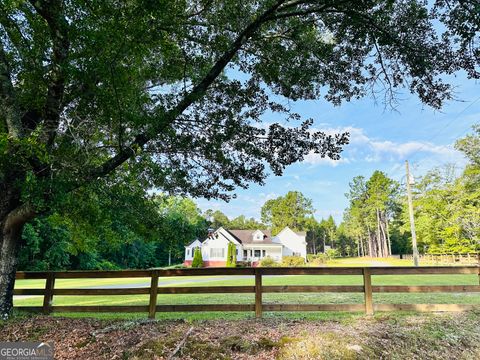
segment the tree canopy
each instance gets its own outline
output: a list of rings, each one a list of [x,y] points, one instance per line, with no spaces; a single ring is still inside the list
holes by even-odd
[[[265,202],[261,209],[261,215],[262,221],[271,228],[273,236],[274,235],[278,234],[283,228],[287,226],[294,230],[302,231],[307,229],[309,223],[309,219],[313,217],[314,209],[311,200],[307,198],[301,193],[297,191],[289,191],[285,196],[281,196],[275,199],[272,199]]]

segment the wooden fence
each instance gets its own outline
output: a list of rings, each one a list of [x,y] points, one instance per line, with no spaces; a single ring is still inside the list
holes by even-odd
[[[43,295],[43,306],[31,307],[21,306],[15,307],[22,310],[47,313],[54,311],[59,312],[148,312],[150,318],[154,318],[157,312],[241,311],[254,311],[257,318],[265,311],[356,311],[371,314],[375,311],[409,310],[414,311],[461,311],[475,309],[480,309],[480,305],[450,304],[377,304],[373,302],[373,293],[430,293],[434,292],[453,293],[480,292],[480,285],[402,286],[397,285],[379,286],[372,285],[372,275],[414,275],[437,274],[478,274],[480,284],[480,266],[458,266],[456,267],[376,267],[352,268],[340,267],[336,268],[316,267],[292,268],[215,268],[160,270],[89,271],[43,272],[18,272],[16,279],[45,279],[45,287],[41,289],[14,289],[14,295]],[[267,293],[326,293],[364,293],[364,303],[360,304],[270,304],[262,302],[262,294]],[[255,302],[251,304],[207,304],[157,305],[157,294],[204,294],[206,293],[255,293]],[[261,284],[263,275],[358,275],[363,277],[363,285],[329,285],[313,286],[297,285],[265,286]],[[95,295],[99,296],[116,295],[138,295],[140,294],[149,295],[149,305],[111,306],[54,306],[52,302],[55,295],[70,296]],[[214,275],[228,276],[241,275],[254,276],[255,282],[254,286],[227,286],[159,287],[158,282],[160,277],[191,276],[211,276]],[[150,277],[150,286],[135,288],[79,288],[73,289],[55,288],[55,279],[118,278],[143,278]]]
[[[480,253],[471,253],[466,254],[420,254],[419,257],[420,263],[432,265],[469,265],[480,264]],[[413,255],[408,254],[401,257],[404,259],[413,260]]]

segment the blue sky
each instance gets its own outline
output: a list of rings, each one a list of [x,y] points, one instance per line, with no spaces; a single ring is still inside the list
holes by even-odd
[[[314,128],[330,132],[350,131],[350,144],[346,146],[339,161],[323,159],[313,154],[308,156],[303,162],[290,166],[281,177],[270,176],[264,186],[253,184],[246,190],[240,189],[236,190],[237,198],[229,202],[195,199],[201,210],[211,209],[220,210],[231,218],[241,214],[259,219],[261,207],[265,201],[285,194],[292,190],[298,190],[311,199],[316,210],[315,218],[320,219],[333,215],[337,223],[341,221],[343,210],[347,207],[348,203],[344,195],[348,190],[348,184],[354,176],[361,175],[368,177],[377,169],[385,172],[394,179],[401,181],[405,171],[405,159],[410,161],[413,175],[418,176],[424,174],[428,169],[448,163],[456,163],[460,169],[467,163],[462,155],[452,148],[455,140],[467,134],[473,124],[480,123],[480,84],[460,76],[450,81],[456,86],[455,95],[458,100],[448,102],[440,112],[425,106],[414,95],[404,94],[395,111],[368,97],[335,107],[323,100],[290,103],[292,110],[307,118],[314,118]],[[266,114],[264,120],[269,123],[273,121]]]

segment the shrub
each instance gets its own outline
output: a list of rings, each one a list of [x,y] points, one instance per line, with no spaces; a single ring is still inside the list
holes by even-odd
[[[328,259],[326,255],[321,253],[322,254],[319,254],[312,256],[310,261],[308,262],[313,266],[318,266],[325,265]]]
[[[305,266],[305,261],[303,257],[299,256],[285,256],[282,258],[282,262],[281,265],[285,267],[298,267]]]
[[[226,266],[229,267],[236,267],[236,262],[237,264],[236,257],[236,247],[233,243],[229,243],[228,245],[227,254],[227,259]]]
[[[104,260],[98,263],[98,269],[101,270],[120,270],[120,267],[110,261]]]
[[[274,267],[279,265],[274,259],[268,256],[267,256],[260,261],[259,266],[264,267]]]
[[[340,257],[341,254],[340,254],[339,250],[335,249],[328,249],[327,251],[326,249],[325,255],[326,255],[328,259],[332,259]]]
[[[203,260],[201,250],[198,248],[196,248],[194,252],[194,255],[192,263],[192,268],[199,268],[203,267]]]
[[[188,268],[185,265],[181,264],[174,264],[176,265],[167,266],[160,268],[163,269],[181,269]]]

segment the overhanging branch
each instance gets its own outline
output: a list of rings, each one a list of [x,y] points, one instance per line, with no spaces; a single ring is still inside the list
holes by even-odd
[[[137,135],[135,139],[130,145],[121,150],[114,156],[98,167],[95,168],[88,173],[86,177],[87,181],[103,176],[113,171],[119,166],[133,156],[148,142],[152,139],[170,124],[192,104],[204,95],[209,87],[222,72],[242,46],[263,24],[271,19],[271,16],[286,0],[281,0],[265,11],[245,28],[237,37],[231,45],[216,62],[202,80],[188,93],[183,98],[174,108],[165,113],[158,125],[144,133]]]
[[[18,138],[22,136],[22,128],[21,119],[15,99],[15,94],[13,85],[11,79],[10,67],[7,59],[7,55],[1,43],[0,44],[0,103],[3,113],[1,117],[3,120],[3,125],[11,138]]]
[[[32,5],[40,16],[46,21],[49,28],[52,40],[52,51],[50,72],[47,95],[42,115],[44,119],[41,139],[46,143],[47,147],[51,147],[54,141],[60,120],[60,116],[62,109],[64,90],[65,92],[65,68],[70,45],[68,37],[68,24],[65,18],[63,0],[53,0],[48,2],[36,0],[30,0]]]

